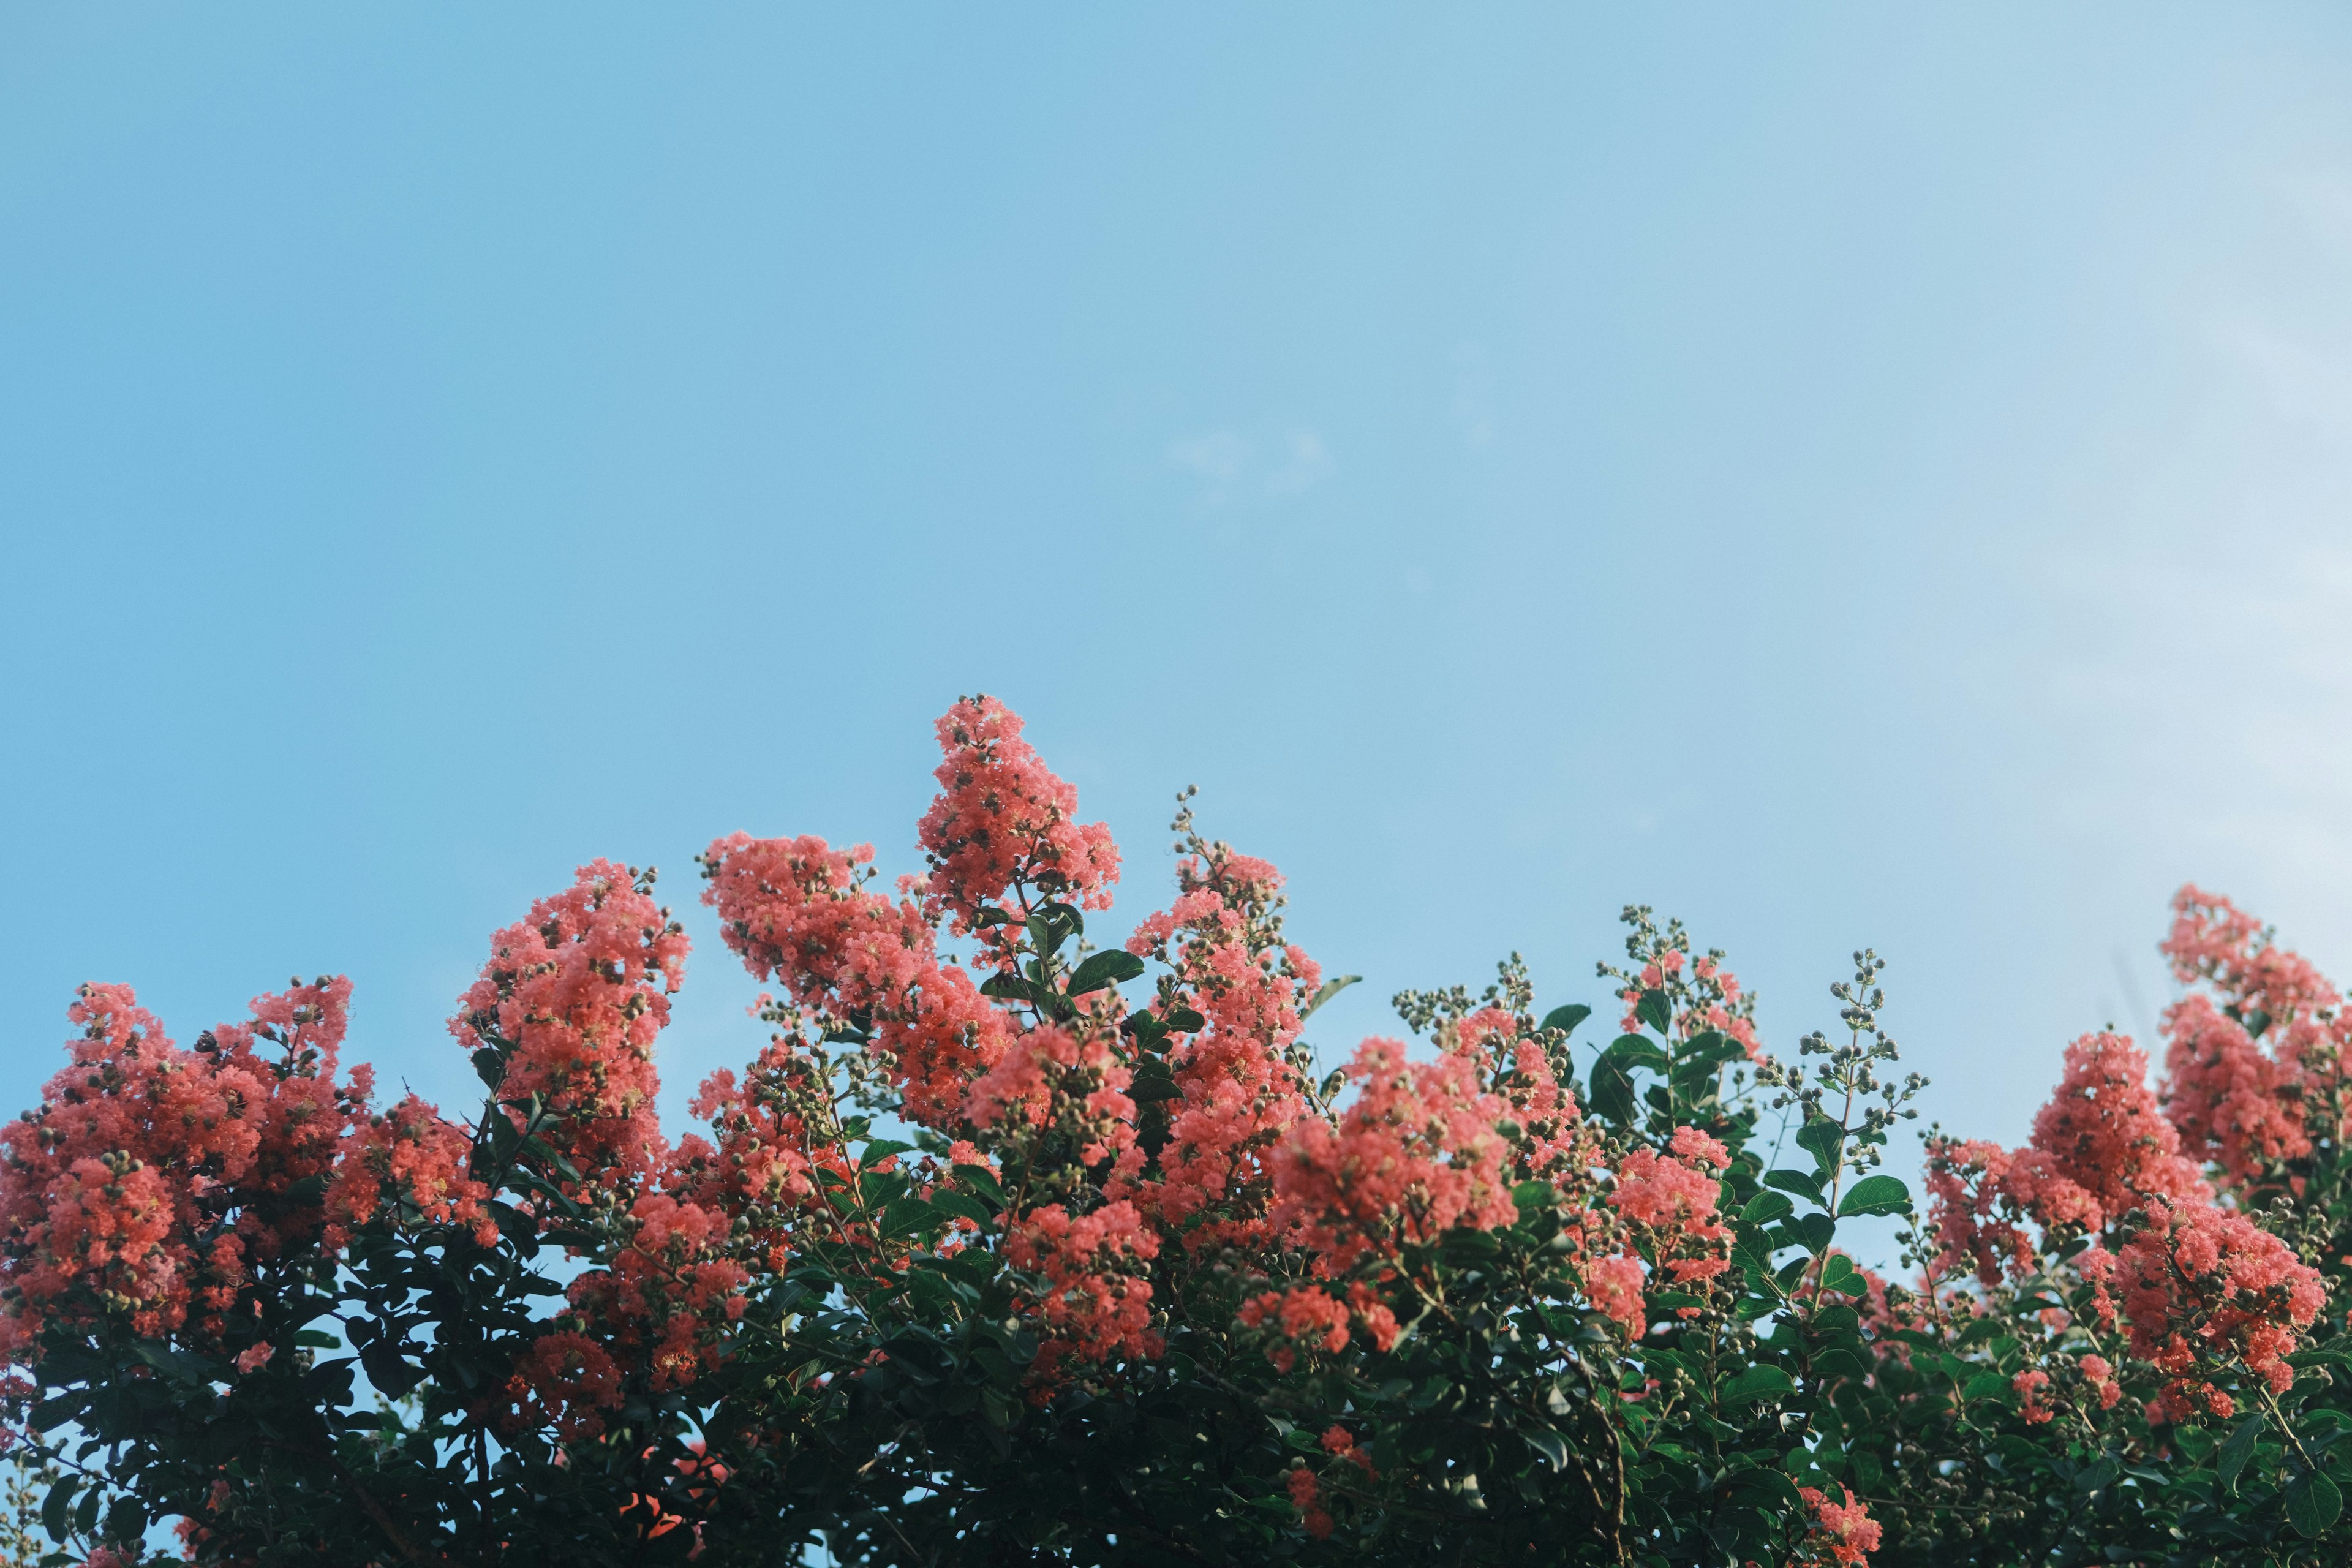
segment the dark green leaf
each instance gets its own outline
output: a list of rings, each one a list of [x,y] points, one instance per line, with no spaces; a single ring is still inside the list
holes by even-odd
[[[866,1144],[859,1156],[860,1170],[870,1168],[884,1159],[915,1151],[916,1145],[905,1142],[885,1139],[876,1139]]]
[[[1803,1196],[1818,1205],[1823,1203],[1823,1195],[1818,1182],[1812,1175],[1793,1170],[1777,1169],[1766,1173],[1762,1180],[1767,1186]]]
[[[1768,1191],[1758,1194],[1749,1200],[1741,1212],[1741,1218],[1748,1224],[1767,1225],[1794,1213],[1794,1205],[1790,1198],[1780,1193]]]
[[[1532,1448],[1545,1459],[1555,1472],[1566,1470],[1570,1460],[1570,1451],[1567,1444],[1559,1435],[1548,1427],[1533,1427],[1523,1430],[1521,1435]]]
[[[1725,1403],[1740,1403],[1763,1398],[1783,1396],[1796,1392],[1796,1381],[1786,1372],[1775,1366],[1759,1365],[1748,1368],[1723,1388],[1721,1396]]]
[[[882,1234],[888,1238],[909,1237],[937,1228],[940,1223],[939,1215],[929,1204],[919,1198],[905,1197],[893,1202],[885,1209],[882,1218]]]
[[[1796,1135],[1796,1142],[1802,1148],[1814,1154],[1820,1170],[1825,1173],[1836,1167],[1844,1134],[1841,1124],[1825,1117],[1816,1116],[1810,1119]]]
[[[1849,1294],[1860,1294],[1866,1285],[1859,1268],[1844,1254],[1833,1254],[1825,1260],[1821,1278],[1822,1288],[1825,1290]]]
[[[1636,1005],[1636,1016],[1643,1023],[1662,1036],[1669,1031],[1672,1020],[1671,1003],[1663,990],[1650,990],[1643,993]]]
[[[1816,1213],[1801,1215],[1795,1223],[1808,1251],[1817,1256],[1826,1251],[1834,1237],[1834,1221],[1826,1214]]]
[[[1885,1215],[1908,1211],[1912,1203],[1905,1183],[1891,1175],[1874,1174],[1863,1178],[1843,1197],[1837,1211],[1840,1216],[1870,1215]]]
[[[1621,1126],[1631,1122],[1633,1118],[1634,1103],[1631,1079],[1622,1065],[1604,1056],[1593,1068],[1587,1099],[1591,1110],[1605,1119]]]
[[[933,1192],[929,1200],[933,1207],[947,1215],[965,1218],[984,1226],[992,1222],[994,1211],[976,1198],[956,1190],[941,1188]]]
[[[1179,1007],[1170,1012],[1164,1019],[1167,1028],[1173,1033],[1197,1033],[1205,1027],[1206,1020],[1199,1012],[1188,1007]]]
[[[1128,1091],[1129,1096],[1139,1105],[1182,1098],[1182,1090],[1175,1082],[1171,1072],[1164,1062],[1152,1059],[1143,1062],[1137,1068]]]
[[[1546,1015],[1539,1025],[1540,1029],[1559,1029],[1565,1033],[1571,1033],[1586,1018],[1591,1016],[1592,1010],[1590,1006],[1580,1004],[1570,1004],[1555,1008]]]
[[[2252,1456],[2264,1425],[2263,1417],[2258,1414],[2249,1417],[2237,1427],[2221,1447],[2217,1458],[2217,1472],[2223,1489],[2231,1488]]]
[[[959,1163],[951,1168],[958,1185],[979,1194],[1000,1209],[1004,1205],[1005,1196],[993,1173],[984,1166]]]
[[[2316,1540],[2334,1524],[2342,1512],[2343,1500],[2337,1486],[2324,1473],[2313,1472],[2299,1479],[2287,1489],[2286,1504],[2288,1517],[2299,1533]]]
[[[81,1484],[79,1477],[68,1476],[54,1486],[42,1504],[41,1516],[44,1528],[52,1541],[62,1544],[68,1540],[68,1512],[74,1495]]]
[[[89,1390],[74,1389],[59,1394],[35,1405],[29,1414],[28,1424],[34,1430],[44,1432],[62,1425],[79,1413],[89,1396]]]
[[[471,1060],[479,1079],[491,1089],[496,1090],[502,1082],[505,1071],[504,1058],[497,1049],[484,1047],[472,1053]]]
[[[1079,965],[1069,982],[1067,994],[1074,996],[1084,994],[1137,977],[1144,972],[1143,960],[1121,949],[1107,949],[1089,955]]]
[[[1302,1021],[1347,987],[1360,982],[1362,976],[1350,974],[1336,977],[1326,982],[1318,988],[1299,1015]]]
[[[192,1353],[147,1341],[133,1346],[133,1354],[144,1363],[194,1387],[208,1387],[215,1379],[215,1368],[206,1360]]]
[[[1628,1034],[1618,1037],[1602,1054],[1601,1060],[1613,1063],[1628,1070],[1639,1067],[1662,1074],[1669,1070],[1669,1058],[1656,1044],[1643,1036]]]

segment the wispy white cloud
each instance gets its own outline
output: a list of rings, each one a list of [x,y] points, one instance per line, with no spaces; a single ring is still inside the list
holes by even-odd
[[[1231,428],[1221,428],[1175,441],[1168,449],[1169,465],[1200,482],[1198,500],[1204,507],[1222,508],[1293,497],[1321,484],[1334,470],[1333,456],[1318,432],[1295,427],[1274,437],[1253,438]]]

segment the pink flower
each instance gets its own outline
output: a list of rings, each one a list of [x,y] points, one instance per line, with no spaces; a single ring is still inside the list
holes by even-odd
[[[1130,1203],[1118,1202],[1074,1218],[1062,1205],[1048,1205],[1020,1217],[1007,1227],[1005,1256],[1018,1267],[1043,1274],[1045,1287],[1034,1296],[1031,1309],[1049,1331],[1032,1377],[1050,1380],[1066,1358],[1100,1365],[1118,1359],[1157,1356],[1161,1349],[1160,1337],[1150,1329],[1152,1287],[1139,1266],[1158,1256],[1159,1242]]]
[[[1431,1062],[1409,1062],[1401,1041],[1375,1038],[1363,1043],[1347,1071],[1359,1091],[1334,1124],[1312,1118],[1297,1121],[1273,1160],[1277,1222],[1294,1225],[1327,1278],[1342,1274],[1370,1252],[1387,1257],[1405,1246],[1426,1245],[1457,1226],[1490,1230],[1517,1221],[1506,1165],[1510,1149],[1495,1127],[1507,1107],[1499,1097],[1481,1091],[1474,1062],[1456,1051]]]
[[[652,1059],[654,1042],[669,1018],[668,996],[682,984],[688,939],[647,891],[651,882],[615,862],[597,860],[581,868],[571,889],[534,903],[527,920],[493,935],[491,957],[448,1025],[452,1035],[467,1050],[499,1049],[506,1058],[499,1098],[518,1102],[537,1095],[553,1117],[539,1130],[542,1140],[575,1163],[592,1184],[624,1186],[646,1174],[662,1147],[653,1102],[659,1082]],[[523,1113],[509,1109],[519,1128]]]
[[[241,1373],[250,1373],[268,1363],[274,1355],[274,1346],[265,1342],[254,1345],[240,1352],[235,1359],[236,1369]]]
[[[1866,1553],[1879,1547],[1883,1528],[1869,1518],[1866,1507],[1856,1500],[1850,1489],[1843,1489],[1844,1503],[1832,1503],[1818,1489],[1799,1488],[1799,1495],[1814,1515],[1813,1534],[1809,1544],[1818,1549],[1825,1549],[1833,1562],[1843,1566],[1866,1563]]]
[[[962,699],[937,722],[943,760],[935,774],[942,790],[920,823],[919,837],[932,868],[925,907],[931,915],[952,913],[961,929],[1018,883],[1090,910],[1109,907],[1108,886],[1118,879],[1120,860],[1106,823],[1076,824],[1076,790],[1051,772],[1022,736],[1023,721],[992,698]]]

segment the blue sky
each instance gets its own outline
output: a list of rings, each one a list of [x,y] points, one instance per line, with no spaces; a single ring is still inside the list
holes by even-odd
[[[1382,999],[1528,954],[1545,1003],[1593,998],[1626,901],[1681,913],[1758,988],[1771,1041],[1834,1021],[1824,988],[1864,942],[1890,957],[1891,1021],[1948,1125],[2015,1141],[2075,1032],[2146,1022],[2171,989],[2150,951],[2183,879],[2233,891],[2324,962],[2352,959],[2352,24],[2332,7],[1131,6],[1081,9],[16,7],[0,16],[0,756],[10,855],[0,1109],[27,1105],[56,1064],[77,982],[129,980],[185,1039],[296,973],[354,976],[358,1048],[388,1079],[459,1102],[471,1076],[440,1025],[499,926],[597,854],[658,864],[699,948],[664,1059],[671,1102],[760,1041],[691,874],[694,851],[733,828],[875,841],[887,869],[912,868],[937,713],[961,691],[1002,695],[1128,848],[1127,919],[1162,902],[1169,797],[1197,782],[1205,826],[1292,874],[1294,934],[1364,984],[1318,1019],[1327,1055],[1394,1026]]]

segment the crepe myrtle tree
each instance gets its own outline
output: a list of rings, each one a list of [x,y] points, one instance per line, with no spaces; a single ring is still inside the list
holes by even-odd
[[[1486,987],[1402,992],[1395,1008],[1419,1044],[1373,1037],[1325,1074],[1302,1031],[1340,986],[1284,933],[1276,869],[1202,835],[1180,800],[1172,901],[1097,947],[1122,859],[998,701],[969,699],[940,720],[940,795],[919,826],[925,868],[878,887],[871,851],[808,837],[721,837],[699,863],[727,946],[763,983],[767,1045],[695,1098],[704,1131],[671,1141],[656,1123],[655,1055],[688,948],[646,872],[600,859],[500,932],[448,1026],[487,1090],[464,1118],[410,1096],[382,1105],[365,1068],[342,1068],[349,982],[300,981],[181,1047],[122,984],[81,989],[68,1065],[0,1139],[0,1348],[20,1482],[13,1550],[42,1563],[752,1564],[2341,1563],[2347,1459],[2346,1011],[2329,982],[2223,899],[2185,889],[2164,951],[2187,989],[2164,1016],[2165,1070],[2112,1032],[2067,1046],[2059,1087],[2019,1150],[1930,1132],[1922,1195],[1882,1166],[1924,1080],[1899,1073],[1874,953],[1832,990],[1838,1022],[1775,1058],[1724,955],[1631,908],[1624,960],[1549,1008],[1516,955]],[[1889,1283],[1838,1246],[1842,1226],[1897,1217],[1907,1283]]]

